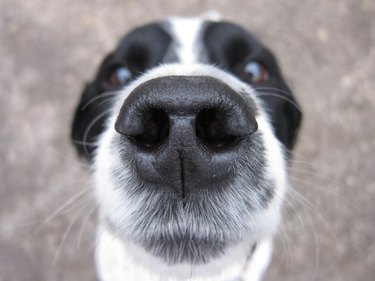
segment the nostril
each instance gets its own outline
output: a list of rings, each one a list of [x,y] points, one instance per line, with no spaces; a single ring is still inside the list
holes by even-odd
[[[196,120],[196,134],[197,138],[201,141],[203,145],[209,149],[216,150],[224,150],[229,149],[235,145],[239,140],[239,136],[236,136],[228,132],[228,120],[225,115],[227,114],[218,109],[205,109],[198,113]]]
[[[137,134],[132,136],[128,136],[129,140],[139,147],[145,149],[152,150],[160,148],[165,141],[168,137],[169,133],[169,116],[165,111],[161,109],[152,108],[146,110],[141,114],[140,119],[141,117],[142,130]]]

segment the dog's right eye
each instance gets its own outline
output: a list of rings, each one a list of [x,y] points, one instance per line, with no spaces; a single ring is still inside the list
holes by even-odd
[[[269,74],[266,68],[262,63],[255,61],[250,61],[245,65],[243,70],[248,80],[252,83],[257,83],[262,82],[268,80],[269,76]]]
[[[124,85],[131,79],[132,75],[129,69],[122,65],[118,65],[110,69],[110,70],[107,77],[108,82],[111,86],[116,87],[120,87]]]

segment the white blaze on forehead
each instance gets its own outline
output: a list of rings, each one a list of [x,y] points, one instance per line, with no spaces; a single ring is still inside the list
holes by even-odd
[[[181,18],[176,17],[168,19],[171,25],[171,31],[175,40],[176,40],[177,46],[176,52],[180,62],[183,64],[193,64],[199,62],[199,55],[201,54],[202,48],[201,41],[197,39],[199,39],[203,22],[202,18]]]

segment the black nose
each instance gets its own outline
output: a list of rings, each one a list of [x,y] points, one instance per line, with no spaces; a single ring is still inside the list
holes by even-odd
[[[115,125],[116,131],[128,138],[133,145],[133,160],[138,174],[146,181],[163,186],[169,186],[181,191],[184,197],[187,191],[206,187],[230,178],[234,165],[240,154],[245,139],[257,130],[254,111],[237,92],[222,82],[214,78],[205,76],[166,76],[147,81],[139,86],[128,96],[123,105]]]

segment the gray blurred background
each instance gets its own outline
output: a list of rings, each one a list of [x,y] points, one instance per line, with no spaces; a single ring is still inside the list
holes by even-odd
[[[215,9],[226,19],[240,24],[257,35],[276,53],[286,76],[304,110],[304,122],[291,169],[292,187],[285,205],[283,225],[277,237],[274,260],[265,280],[293,280],[366,281],[375,280],[375,101],[375,0],[313,1],[274,1],[264,0],[242,1],[187,1],[159,0],[119,1],[115,0],[93,1],[0,0],[0,281],[13,281],[95,280],[93,265],[93,251],[95,228],[95,210],[89,190],[90,180],[88,167],[77,158],[68,138],[72,114],[84,82],[92,77],[102,57],[113,48],[120,37],[135,26],[171,15],[191,16]]]

